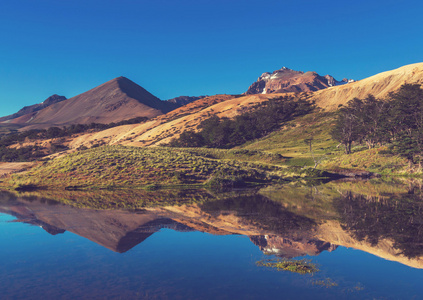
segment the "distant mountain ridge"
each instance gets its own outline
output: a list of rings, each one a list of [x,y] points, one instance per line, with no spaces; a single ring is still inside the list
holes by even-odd
[[[165,100],[167,102],[175,109],[186,105],[197,100],[207,97],[208,96],[179,96],[171,99]]]
[[[60,96],[56,94],[53,95],[49,97],[41,103],[35,104],[30,106],[26,106],[19,110],[18,112],[11,115],[5,116],[0,118],[0,122],[4,122],[10,120],[18,118],[22,116],[36,112],[45,108],[53,104],[58,103],[67,99],[65,96]]]
[[[328,111],[333,111],[355,97],[363,99],[369,94],[379,97],[384,97],[390,93],[396,91],[403,83],[414,83],[423,84],[423,63],[417,63],[375,75],[355,82],[345,79],[338,81],[330,75],[321,76],[314,72],[302,72],[283,68],[272,73],[265,73],[250,88],[247,95],[219,95],[193,100],[198,97],[183,96],[163,101],[159,99],[125,77],[118,77],[78,96],[53,104],[41,110],[6,121],[11,125],[24,126],[22,130],[82,123],[107,123],[116,122],[142,116],[152,118],[146,123],[107,130],[90,137],[86,136],[72,143],[72,147],[77,147],[91,143],[96,139],[104,139],[110,144],[125,144],[137,146],[144,146],[155,145],[168,142],[188,128],[195,130],[202,121],[214,115],[221,117],[232,118],[253,106],[272,98],[281,96],[289,91],[298,92],[319,88],[321,89],[310,93],[310,99],[315,101],[317,106]],[[184,105],[176,110],[175,105]],[[313,85],[316,81],[320,85]]]
[[[255,82],[250,86],[245,94],[249,95],[252,94],[268,94],[275,93],[298,92],[312,92],[333,86],[348,83],[349,79],[343,79],[342,81],[338,81],[330,75],[322,76],[314,72],[307,72],[297,71],[284,67],[280,68],[282,69],[277,70],[272,73],[266,72],[261,75],[256,82]]]
[[[163,101],[153,95],[137,84],[125,77],[121,76],[111,80],[86,92],[69,99],[63,96],[53,95],[41,103],[25,107],[14,114],[0,118],[0,122],[26,126],[26,129],[44,128],[52,126],[68,125],[73,124],[106,123],[117,122],[137,117],[145,117],[152,118],[171,111],[195,101],[207,97],[205,96],[181,96]]]
[[[11,123],[23,124],[30,128],[42,128],[74,124],[105,123],[117,122],[137,117],[145,117],[152,118],[167,112],[173,109],[171,104],[161,100],[153,95],[143,88],[125,77],[118,77],[77,96],[51,104],[37,111],[22,115],[16,118],[7,120]],[[51,103],[50,99],[47,103]]]

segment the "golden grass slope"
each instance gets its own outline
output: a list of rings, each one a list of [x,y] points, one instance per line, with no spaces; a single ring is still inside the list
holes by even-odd
[[[389,71],[378,74],[359,81],[340,86],[331,87],[326,89],[314,92],[312,98],[316,103],[320,107],[330,111],[337,109],[340,104],[344,105],[349,101],[356,97],[362,99],[371,94],[378,98],[382,98],[386,96],[391,92],[398,90],[400,86],[406,83],[413,84],[423,84],[423,63],[417,63],[408,65]]]
[[[146,122],[139,124],[120,126],[99,132],[82,135],[74,139],[69,146],[75,149],[82,145],[89,147],[95,144],[103,144],[114,145],[118,144],[135,146],[139,147],[161,145],[168,143],[172,138],[176,138],[186,129],[197,130],[199,124],[206,119],[214,115],[231,118],[241,113],[250,107],[272,98],[291,94],[293,93],[282,93],[280,94],[257,94],[238,97],[230,95],[219,95],[203,98],[163,115],[158,116]],[[379,97],[383,97],[396,90],[405,83],[423,83],[423,63],[409,65],[390,71],[384,72],[356,82],[333,87],[311,93],[311,99],[316,101],[316,105],[328,111],[335,111],[340,104],[344,104],[355,97],[364,98],[369,94]]]
[[[148,122],[139,125],[114,128],[98,134],[94,137],[83,137],[74,144],[92,143],[93,139],[99,140],[104,136],[107,144],[118,144],[138,146],[150,146],[168,143],[171,139],[177,137],[184,131],[188,129],[196,130],[199,124],[204,120],[213,115],[232,118],[247,108],[271,98],[289,94],[262,94],[248,95],[241,97],[235,97],[228,95],[219,95],[198,100],[165,115],[160,116]],[[416,83],[423,84],[423,62],[409,65],[393,70],[381,73],[359,81],[340,86],[331,87],[323,90],[317,91],[312,94],[311,99],[316,101],[316,105],[328,111],[336,110],[340,104],[344,104],[355,97],[364,98],[369,94],[379,97],[384,97],[398,89],[405,83]]]
[[[143,147],[144,146],[162,145],[168,143],[173,138],[177,137],[184,131],[188,129],[196,130],[199,124],[206,119],[214,115],[231,118],[239,114],[245,109],[252,106],[272,98],[280,96],[285,94],[276,94],[264,95],[260,94],[258,95],[249,95],[241,97],[236,97],[229,95],[218,95],[205,98],[195,101],[187,105],[143,123],[136,125],[127,125],[113,128],[93,134],[89,134],[81,136],[73,141],[70,146],[75,149],[81,145],[89,146],[100,141],[110,145],[119,144]]]

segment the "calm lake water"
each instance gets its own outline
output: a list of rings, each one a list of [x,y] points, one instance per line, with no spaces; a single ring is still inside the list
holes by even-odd
[[[135,211],[83,209],[57,203],[39,194],[14,194],[0,192],[0,273],[1,299],[267,299],[423,299],[423,202],[420,189],[413,185],[381,182],[340,182],[317,186],[271,187],[254,191],[242,191],[218,194],[202,191],[201,200],[175,206],[158,205]],[[257,265],[257,261],[292,259],[299,260],[305,258],[320,270],[312,274],[300,274]],[[67,198],[78,199],[77,191]],[[80,197],[94,197],[85,194]]]

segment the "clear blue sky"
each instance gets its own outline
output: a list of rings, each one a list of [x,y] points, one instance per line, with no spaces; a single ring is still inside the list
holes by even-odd
[[[263,72],[276,70],[283,66],[302,71],[315,71],[322,75],[330,74],[339,80],[344,77],[360,79],[404,65],[423,61],[423,28],[422,21],[423,3],[419,1],[360,1],[288,1],[172,0],[100,0],[0,0],[0,116],[15,112],[23,106],[37,103],[56,93],[70,98],[118,76],[126,76],[161,99],[167,99],[181,95],[197,95],[225,93],[232,94],[244,92]]]

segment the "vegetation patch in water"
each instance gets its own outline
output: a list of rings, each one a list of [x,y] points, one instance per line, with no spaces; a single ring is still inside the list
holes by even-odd
[[[300,260],[288,259],[282,259],[267,259],[258,261],[255,263],[259,266],[274,268],[280,271],[288,271],[301,274],[312,274],[318,272],[319,270],[316,265],[309,260],[305,259]]]
[[[314,285],[325,287],[327,288],[331,288],[339,285],[337,284],[339,283],[334,282],[331,278],[324,278],[326,279],[316,280],[311,283]]]

